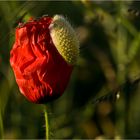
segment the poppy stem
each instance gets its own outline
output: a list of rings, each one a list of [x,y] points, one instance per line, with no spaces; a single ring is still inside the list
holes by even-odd
[[[45,117],[45,121],[46,131],[46,140],[49,140],[49,125],[48,116],[48,112],[46,111],[48,111],[46,106],[45,105],[44,113]]]

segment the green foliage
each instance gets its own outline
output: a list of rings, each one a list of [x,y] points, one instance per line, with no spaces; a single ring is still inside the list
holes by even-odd
[[[140,86],[139,82],[134,84],[135,79],[140,78],[140,62],[139,58],[140,52],[140,17],[137,10],[136,12],[128,11],[129,8],[138,9],[140,8],[140,3],[131,1],[112,1],[108,2],[94,1],[86,1],[81,1],[7,1],[0,2],[0,137],[2,136],[7,139],[23,139],[30,138],[34,139],[45,138],[45,123],[43,111],[43,106],[28,102],[20,93],[15,81],[13,73],[9,63],[9,53],[14,41],[14,31],[19,22],[27,21],[31,17],[40,17],[46,14],[50,16],[57,14],[64,15],[71,22],[78,34],[80,42],[80,56],[77,64],[74,70],[69,84],[63,96],[49,104],[49,110],[50,138],[58,138],[62,139],[66,138],[73,139],[86,139],[123,138],[140,138],[140,128],[139,117],[140,119],[139,98]],[[95,104],[93,103],[94,99],[109,93],[110,93],[111,97],[118,95],[118,99],[114,98],[105,99]],[[123,84],[123,88],[118,88]]]

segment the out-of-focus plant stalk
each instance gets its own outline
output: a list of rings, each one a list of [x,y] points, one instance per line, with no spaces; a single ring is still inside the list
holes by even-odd
[[[4,138],[3,137],[3,122],[2,118],[1,107],[0,110],[0,139]]]

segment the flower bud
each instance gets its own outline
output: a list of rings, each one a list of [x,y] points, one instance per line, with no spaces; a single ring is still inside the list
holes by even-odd
[[[20,26],[16,28],[16,36],[15,41],[10,53],[10,64],[13,69],[15,77],[21,93],[30,101],[36,103],[40,103],[44,104],[57,98],[62,95],[67,86],[68,82],[70,78],[73,67],[78,57],[79,53],[79,44],[75,33],[73,29],[69,23],[61,16],[56,15],[52,18],[47,16],[45,16],[37,20],[33,20],[23,24],[20,23]]]
[[[71,26],[68,21],[66,21],[64,17],[57,15],[56,14],[53,18],[53,19],[49,27],[50,31],[50,34],[53,42],[55,46],[59,52],[68,63],[73,65],[74,64],[75,64],[79,55],[79,44],[76,34],[74,30]]]

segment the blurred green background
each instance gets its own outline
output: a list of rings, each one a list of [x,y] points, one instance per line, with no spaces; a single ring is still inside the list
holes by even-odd
[[[0,1],[0,138],[2,134],[5,139],[45,139],[45,123],[43,109],[43,105],[39,105],[28,102],[20,93],[18,88],[11,68],[9,64],[9,54],[14,42],[14,35],[15,29],[19,22],[26,21],[31,17],[40,17],[46,14],[50,16],[57,14],[63,15],[68,19],[75,29],[80,41],[80,56],[74,70],[67,88],[62,97],[48,104],[50,131],[50,138],[71,139],[101,139],[110,138],[114,139],[133,138],[140,138],[140,82],[135,80],[140,78],[140,12],[140,2],[128,1],[112,1],[108,2],[98,1],[84,1],[4,1]],[[98,98],[107,94],[101,102],[93,102]]]

